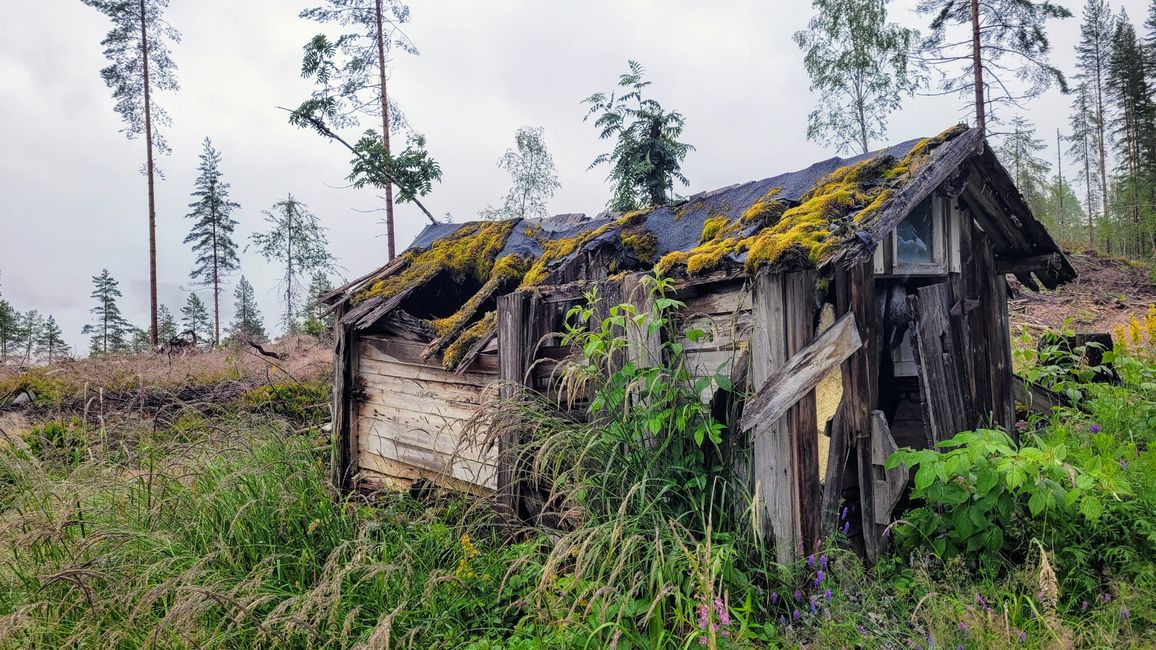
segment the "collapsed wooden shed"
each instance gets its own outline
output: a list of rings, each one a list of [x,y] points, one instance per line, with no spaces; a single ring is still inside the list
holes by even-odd
[[[521,511],[512,458],[519,441],[513,432],[488,448],[463,439],[463,425],[479,408],[484,387],[500,379],[547,391],[553,363],[569,354],[556,335],[567,310],[595,284],[604,305],[647,300],[637,288],[641,275],[658,271],[677,279],[677,297],[687,303],[680,323],[712,331],[707,340],[685,341],[688,363],[706,375],[722,371],[741,381],[733,390],[751,396],[733,435],[749,435],[751,485],[758,485],[761,519],[782,561],[811,546],[834,522],[844,499],[857,511],[865,552],[874,558],[907,476],[902,471],[884,472],[884,460],[898,446],[925,447],[977,426],[1014,424],[1006,273],[1030,289],[1054,288],[1076,274],[1046,229],[1034,216],[979,130],[958,126],[929,139],[905,142],[862,157],[825,160],[799,171],[694,195],[675,205],[624,214],[564,214],[549,219],[429,225],[403,256],[323,297],[337,312],[334,391],[334,482],[347,489],[360,485],[403,487],[419,477],[457,490],[496,494],[516,512]],[[638,334],[629,343],[638,351],[655,343]]]

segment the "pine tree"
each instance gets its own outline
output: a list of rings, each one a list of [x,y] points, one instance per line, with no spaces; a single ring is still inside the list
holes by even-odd
[[[345,28],[353,28],[332,43],[323,35],[317,35],[306,45],[302,69],[303,76],[315,78],[320,88],[314,92],[314,99],[334,100],[334,125],[339,128],[358,124],[358,114],[377,116],[381,122],[381,147],[386,155],[391,154],[390,135],[404,120],[393,101],[389,99],[387,84],[389,57],[395,47],[416,56],[418,50],[396,27],[409,21],[409,6],[397,0],[325,0],[323,5],[302,11],[300,17],[323,23],[336,23]],[[386,195],[387,255],[391,261],[395,256],[395,248],[393,183],[387,180],[383,185]],[[339,53],[341,57],[340,63],[334,60]]]
[[[33,309],[22,314],[19,321],[20,353],[22,357],[22,363],[26,364],[34,360],[36,348],[36,343],[40,336],[43,323],[43,318],[37,310]]]
[[[1117,212],[1129,225],[1130,235],[1125,245],[1139,255],[1147,249],[1156,249],[1156,231],[1152,226],[1152,193],[1156,185],[1156,106],[1153,102],[1145,52],[1126,13],[1121,13],[1112,41],[1112,49],[1107,72],[1108,95],[1113,109],[1110,124],[1117,151],[1117,180],[1125,205]]]
[[[608,177],[613,186],[613,195],[607,205],[611,210],[624,212],[667,203],[673,195],[674,180],[686,185],[688,181],[681,171],[683,160],[694,147],[679,140],[685,125],[685,117],[677,111],[667,111],[655,100],[644,96],[643,91],[652,83],[645,80],[643,67],[632,59],[628,64],[629,72],[620,75],[618,86],[623,92],[595,93],[582,101],[589,106],[585,120],[597,114],[594,125],[599,131],[600,140],[615,140],[613,151],[598,155],[589,168],[605,164],[611,168]]]
[[[871,141],[886,138],[888,115],[900,107],[904,96],[910,96],[917,86],[917,80],[908,66],[908,56],[918,36],[917,32],[887,21],[887,0],[812,0],[813,15],[806,31],[795,32],[794,39],[805,54],[804,65],[811,79],[811,90],[819,93],[818,107],[808,116],[808,139],[833,144],[839,152],[868,153]]]
[[[1045,142],[1037,135],[1035,126],[1022,116],[1018,115],[1011,120],[1012,131],[1006,135],[997,150],[1001,161],[1012,176],[1018,189],[1025,198],[1034,213],[1040,215],[1047,212],[1050,164],[1041,157],[1039,153],[1047,149]]]
[[[1081,180],[1084,187],[1084,209],[1089,247],[1095,247],[1095,231],[1093,216],[1097,211],[1103,186],[1100,181],[1099,169],[1093,161],[1097,158],[1097,152],[1102,150],[1101,143],[1098,139],[1101,133],[1097,125],[1087,84],[1081,83],[1076,89],[1069,123],[1073,133],[1067,138],[1070,144],[1067,153],[1077,164]]]
[[[974,97],[975,126],[987,130],[988,103],[1000,102],[1017,105],[1020,100],[1037,96],[1056,83],[1066,93],[1067,87],[1064,75],[1047,61],[1051,48],[1045,27],[1048,20],[1071,17],[1068,10],[1047,0],[919,0],[917,10],[920,14],[933,16],[929,35],[923,42],[923,63],[941,71],[940,88],[942,92]]]
[[[324,270],[318,270],[312,275],[307,295],[307,305],[305,311],[305,319],[303,325],[303,331],[308,335],[320,338],[333,326],[333,318],[326,306],[318,303],[318,297],[334,288],[328,275]]]
[[[221,155],[213,146],[210,139],[205,137],[193,196],[196,200],[188,206],[193,210],[185,217],[195,220],[193,228],[183,241],[187,244],[191,243],[193,252],[198,256],[190,276],[199,286],[211,288],[213,307],[213,329],[212,342],[219,345],[221,324],[220,311],[220,296],[224,279],[238,269],[240,265],[233,233],[237,222],[230,214],[241,206],[229,199],[229,184],[223,181],[220,169]]]
[[[525,126],[518,129],[515,135],[516,149],[508,149],[498,162],[498,166],[510,173],[512,184],[504,200],[503,207],[497,210],[489,209],[483,211],[482,216],[488,220],[541,217],[549,216],[546,204],[560,185],[552,157],[544,141],[544,132],[542,128]]]
[[[43,324],[36,342],[36,353],[49,364],[66,357],[70,354],[70,349],[63,339],[63,333],[52,315],[49,315]]]
[[[95,317],[94,322],[84,326],[81,333],[93,335],[90,339],[90,356],[102,356],[124,352],[128,349],[129,342],[128,338],[131,333],[132,328],[122,316],[116,301],[122,295],[117,282],[105,268],[100,275],[92,278],[94,289],[90,295],[97,303],[89,312]]]
[[[327,249],[327,237],[319,219],[290,194],[287,199],[274,204],[270,210],[264,211],[269,228],[268,232],[252,234],[251,239],[257,250],[266,260],[279,263],[283,269],[281,280],[283,303],[282,322],[288,332],[296,332],[299,326],[298,320],[299,306],[304,278],[315,271],[332,268],[333,260]]]
[[[1080,40],[1076,47],[1077,63],[1076,78],[1088,93],[1087,99],[1091,126],[1094,130],[1092,141],[1096,147],[1097,176],[1100,186],[1102,217],[1106,219],[1109,208],[1107,153],[1108,66],[1112,48],[1112,40],[1116,20],[1105,0],[1086,0],[1080,31]]]
[[[168,42],[179,42],[181,34],[162,17],[168,5],[168,0],[80,0],[104,14],[112,21],[112,28],[102,42],[104,53],[111,64],[100,71],[116,102],[115,110],[120,114],[125,125],[124,133],[131,139],[143,135],[145,140],[149,214],[150,317],[150,334],[153,345],[157,344],[157,305],[156,224],[154,150],[162,155],[171,151],[157,127],[171,124],[168,114],[156,104],[152,97],[153,91],[175,91],[180,89],[175,75],[176,67],[171,58]]]
[[[195,344],[212,344],[212,322],[205,304],[196,293],[190,293],[185,306],[181,308],[181,323],[185,330],[193,334]]]
[[[180,333],[178,329],[177,323],[172,313],[167,306],[162,304],[158,309],[158,335],[163,345],[167,344]]]

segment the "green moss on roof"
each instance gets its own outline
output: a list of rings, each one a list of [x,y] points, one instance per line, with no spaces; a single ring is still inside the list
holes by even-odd
[[[450,370],[456,369],[463,359],[466,352],[479,341],[485,338],[489,338],[496,330],[496,311],[489,311],[482,318],[466,329],[449,345],[444,350],[442,359],[443,367]]]

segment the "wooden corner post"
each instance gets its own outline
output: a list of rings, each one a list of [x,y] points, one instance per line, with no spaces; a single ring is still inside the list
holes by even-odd
[[[817,449],[816,406],[814,391],[810,390],[778,420],[762,422],[752,427],[752,476],[755,487],[758,535],[773,535],[777,562],[786,564],[811,550],[818,536],[820,500]],[[816,275],[812,270],[788,273],[759,273],[754,280],[752,295],[754,325],[750,342],[753,385],[760,388],[780,370],[792,355],[807,346],[814,334],[814,323]]]
[[[517,291],[498,297],[497,302],[497,324],[499,377],[502,382],[501,393],[502,398],[513,396],[518,386],[525,386],[537,341],[533,337],[537,299],[531,292]],[[518,429],[511,427],[500,434],[496,480],[499,503],[507,507],[512,514],[519,513],[521,474],[519,468],[518,450],[521,433]]]

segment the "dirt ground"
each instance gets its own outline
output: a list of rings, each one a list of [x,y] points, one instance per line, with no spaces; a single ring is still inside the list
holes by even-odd
[[[1079,274],[1076,280],[1053,291],[1042,290],[1039,294],[1028,290],[1009,276],[1013,296],[1009,303],[1009,314],[1014,333],[1025,327],[1034,334],[1047,328],[1061,328],[1069,318],[1068,327],[1079,332],[1112,332],[1117,325],[1126,325],[1130,317],[1134,316],[1142,321],[1150,304],[1156,304],[1156,287],[1152,267],[1145,264],[1078,251],[1068,251],[1068,257]]]

